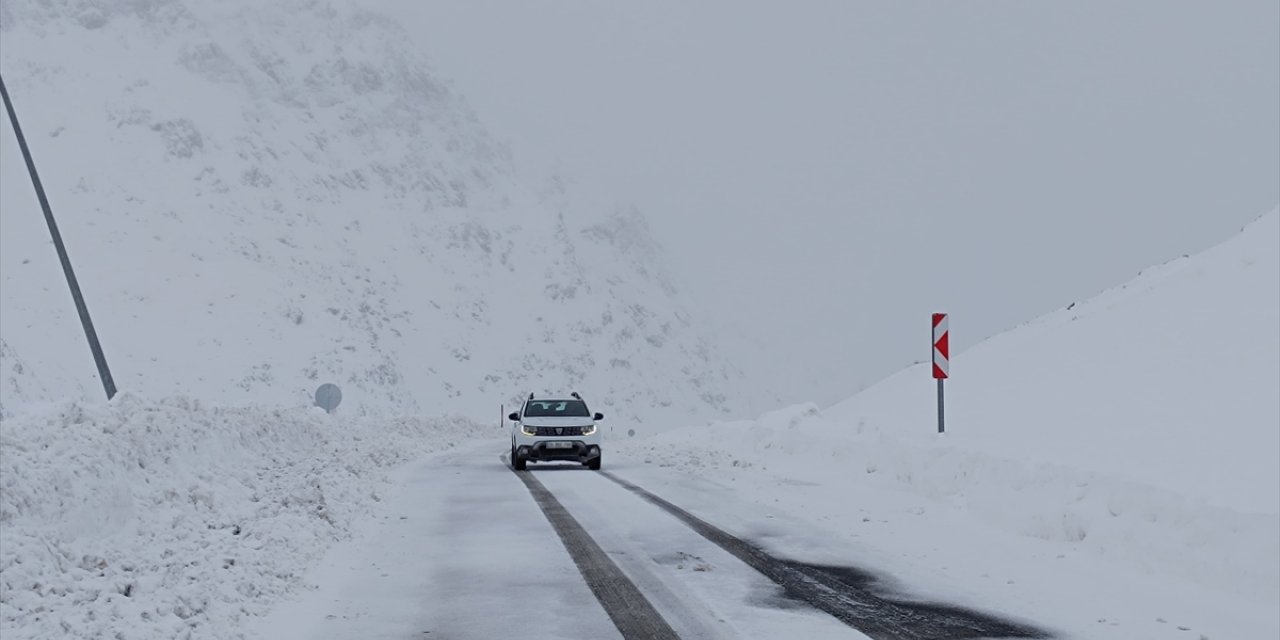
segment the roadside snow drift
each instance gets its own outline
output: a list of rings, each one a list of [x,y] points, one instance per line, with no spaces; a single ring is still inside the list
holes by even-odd
[[[420,455],[497,434],[493,425],[483,428],[464,419],[342,419],[315,409],[220,408],[181,398],[152,402],[124,394],[105,407],[65,403],[57,412],[3,420],[0,432],[0,622],[7,638],[238,638],[243,617],[260,614],[295,587],[299,578],[333,541],[341,539],[379,502],[387,468]]]
[[[811,405],[788,408],[755,420],[679,430],[626,446],[646,462],[733,480],[742,492],[759,483],[759,502],[781,496],[767,487],[786,486],[786,502],[798,509],[808,491],[815,494],[799,517],[825,521],[868,512],[845,526],[866,541],[887,510],[925,502],[946,516],[928,526],[923,516],[914,525],[940,531],[955,515],[1016,538],[1043,542],[1035,557],[1083,556],[1107,565],[1112,576],[1141,576],[1197,593],[1189,602],[1164,603],[1185,615],[1201,617],[1208,637],[1274,637],[1280,629],[1275,613],[1280,597],[1280,251],[1280,211],[1272,211],[1245,228],[1237,237],[1198,255],[1151,268],[1129,282],[954,355],[947,390],[947,434],[936,434],[935,384],[927,364],[916,365],[823,412]],[[1062,590],[1042,618],[1077,615],[1065,602],[1080,590],[1046,573],[1037,588]],[[925,531],[910,543],[902,537],[876,538],[883,548],[917,556],[937,547]],[[852,503],[841,493],[869,488],[897,498]],[[931,560],[938,565],[955,565],[960,560],[944,555]],[[964,332],[963,318],[952,318],[951,331]],[[1136,611],[1143,596],[1135,592],[1127,610]],[[991,551],[992,563],[1014,551]],[[924,515],[924,506],[912,506],[912,518]],[[1083,637],[1107,636],[1095,628]],[[978,536],[972,548],[989,546]]]

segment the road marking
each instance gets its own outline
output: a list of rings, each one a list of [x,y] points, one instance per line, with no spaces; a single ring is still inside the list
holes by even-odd
[[[708,540],[720,547],[780,586],[790,598],[804,602],[831,615],[847,625],[877,640],[954,640],[985,638],[1050,638],[1048,633],[1027,625],[1008,621],[983,613],[957,606],[887,599],[873,590],[875,576],[848,568],[815,566],[776,558],[761,548],[734,536],[656,495],[609,472],[601,471],[602,475],[672,515]]]
[[[628,640],[679,640],[679,636],[631,581],[617,566],[564,507],[531,472],[514,472],[527,487],[536,502],[559,536],[587,584],[623,637]],[[505,465],[507,456],[502,456]]]

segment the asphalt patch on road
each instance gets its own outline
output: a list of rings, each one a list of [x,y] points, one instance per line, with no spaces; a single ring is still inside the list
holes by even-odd
[[[1028,624],[1007,620],[990,614],[959,606],[909,600],[898,594],[888,593],[874,574],[859,568],[810,564],[775,557],[756,545],[725,532],[658,496],[603,470],[602,475],[676,517],[692,529],[776,583],[787,597],[826,612],[851,627],[877,640],[967,640],[1009,638],[1044,639],[1052,635]]]

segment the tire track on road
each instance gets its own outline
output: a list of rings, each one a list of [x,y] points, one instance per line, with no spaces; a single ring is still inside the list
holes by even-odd
[[[544,485],[529,472],[515,472],[531,493],[534,499],[557,533],[587,584],[623,637],[628,640],[680,640],[678,635],[641,592]],[[500,457],[506,465],[506,455]]]
[[[847,625],[877,640],[975,640],[981,638],[1014,638],[1041,639],[1051,637],[1048,633],[1024,624],[1003,620],[992,615],[953,605],[891,600],[874,591],[875,577],[869,573],[847,567],[826,567],[779,559],[760,548],[710,524],[662,498],[607,471],[600,474],[675,517],[706,539],[720,547],[780,586],[790,598],[806,603],[831,615]]]

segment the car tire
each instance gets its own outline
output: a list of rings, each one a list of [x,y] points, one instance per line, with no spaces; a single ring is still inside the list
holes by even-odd
[[[602,460],[602,456],[597,456],[597,457],[587,462],[586,465],[590,470],[600,470]]]

